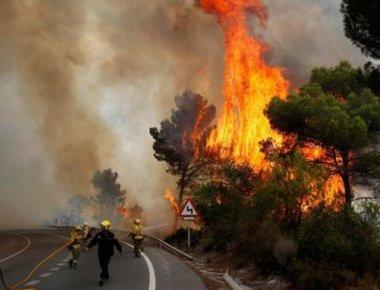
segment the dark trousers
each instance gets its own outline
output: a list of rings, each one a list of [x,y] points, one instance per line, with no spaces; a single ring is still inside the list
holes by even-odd
[[[99,264],[101,268],[101,272],[100,277],[102,279],[109,279],[109,275],[108,266],[110,262],[111,256],[107,255],[99,255]]]
[[[135,255],[139,255],[140,253],[143,249],[143,239],[133,239],[134,247],[134,251]]]

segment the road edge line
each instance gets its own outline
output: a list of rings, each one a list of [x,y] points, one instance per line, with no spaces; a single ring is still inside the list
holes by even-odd
[[[156,280],[154,268],[152,263],[148,256],[144,253],[142,252],[141,254],[144,259],[144,260],[146,263],[148,268],[149,278],[149,283],[148,290],[156,290]],[[134,248],[134,246],[124,241],[122,241],[120,242],[132,248]]]
[[[12,232],[6,232],[20,237],[21,237],[26,240],[27,240],[27,245],[23,248],[20,250],[12,254],[11,255],[0,260],[0,263],[4,262],[20,254],[26,250],[31,244],[31,240],[27,237],[21,234]]]

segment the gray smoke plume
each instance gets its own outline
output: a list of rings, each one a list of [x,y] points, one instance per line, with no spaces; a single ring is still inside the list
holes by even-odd
[[[223,32],[214,15],[206,14],[191,0],[114,0],[104,1],[82,0],[1,0],[0,6],[0,227],[35,225],[58,208],[63,208],[70,196],[78,193],[87,195],[91,194],[91,176],[96,169],[111,168],[120,174],[120,184],[128,190],[130,203],[136,202],[144,207],[146,222],[172,219],[171,209],[163,197],[166,187],[174,190],[175,184],[165,172],[165,165],[156,161],[153,156],[152,143],[148,130],[170,116],[175,96],[188,89],[201,94],[220,107],[223,101],[222,93],[224,62],[224,45]],[[358,65],[365,61],[359,51],[344,36],[338,0],[294,0],[286,1],[266,0],[269,18],[266,29],[258,28],[252,15],[252,30],[272,47],[266,58],[274,65],[284,66],[288,77],[297,85],[307,79],[311,66],[336,64],[340,59],[347,59]],[[7,224],[2,223],[7,216]]]
[[[343,27],[343,17],[340,12],[340,0],[291,0],[287,1],[265,0],[267,10],[269,17],[267,25],[264,29],[259,29],[260,36],[269,44],[271,48],[268,54],[268,58],[271,63],[284,67],[286,76],[291,80],[292,84],[296,87],[303,84],[308,81],[310,72],[313,67],[320,66],[335,66],[340,60],[348,60],[355,65],[360,66],[367,60],[355,46],[345,37]]]

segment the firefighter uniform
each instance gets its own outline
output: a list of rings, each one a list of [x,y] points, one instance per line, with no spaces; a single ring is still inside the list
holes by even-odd
[[[79,226],[75,226],[73,230],[70,235],[71,244],[69,246],[70,251],[71,249],[72,257],[69,262],[69,266],[72,268],[76,268],[78,264],[80,255],[80,242],[82,238],[81,229]]]
[[[143,251],[143,241],[144,237],[142,233],[143,229],[140,219],[135,219],[132,228],[132,233],[131,231],[132,238],[134,245],[134,249],[135,257],[137,257],[139,256],[141,251]]]
[[[112,257],[114,253],[114,245],[121,254],[122,252],[122,248],[115,236],[110,230],[110,222],[106,220],[101,223],[101,231],[95,235],[88,245],[89,249],[98,244],[98,252],[99,264],[101,268],[100,280],[99,285],[103,285],[104,281],[109,280],[109,275],[108,266]]]

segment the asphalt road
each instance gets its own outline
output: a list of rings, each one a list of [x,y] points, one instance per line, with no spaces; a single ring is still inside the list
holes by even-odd
[[[174,290],[180,289],[182,290],[207,289],[200,277],[183,261],[162,249],[154,247],[146,247],[144,257],[135,258],[131,247],[123,241],[123,257],[116,251],[110,263],[110,280],[101,287],[98,285],[100,269],[98,265],[96,248],[81,254],[80,261],[77,269],[71,269],[67,264],[71,253],[65,249],[41,266],[25,284],[21,285],[17,289],[36,289],[47,290],[52,289],[57,290],[78,289],[82,290],[104,288],[110,289],[147,290],[163,289]],[[41,230],[35,231],[0,232],[0,263],[7,285],[11,286],[22,280],[43,259],[67,242],[68,232],[64,230]]]

